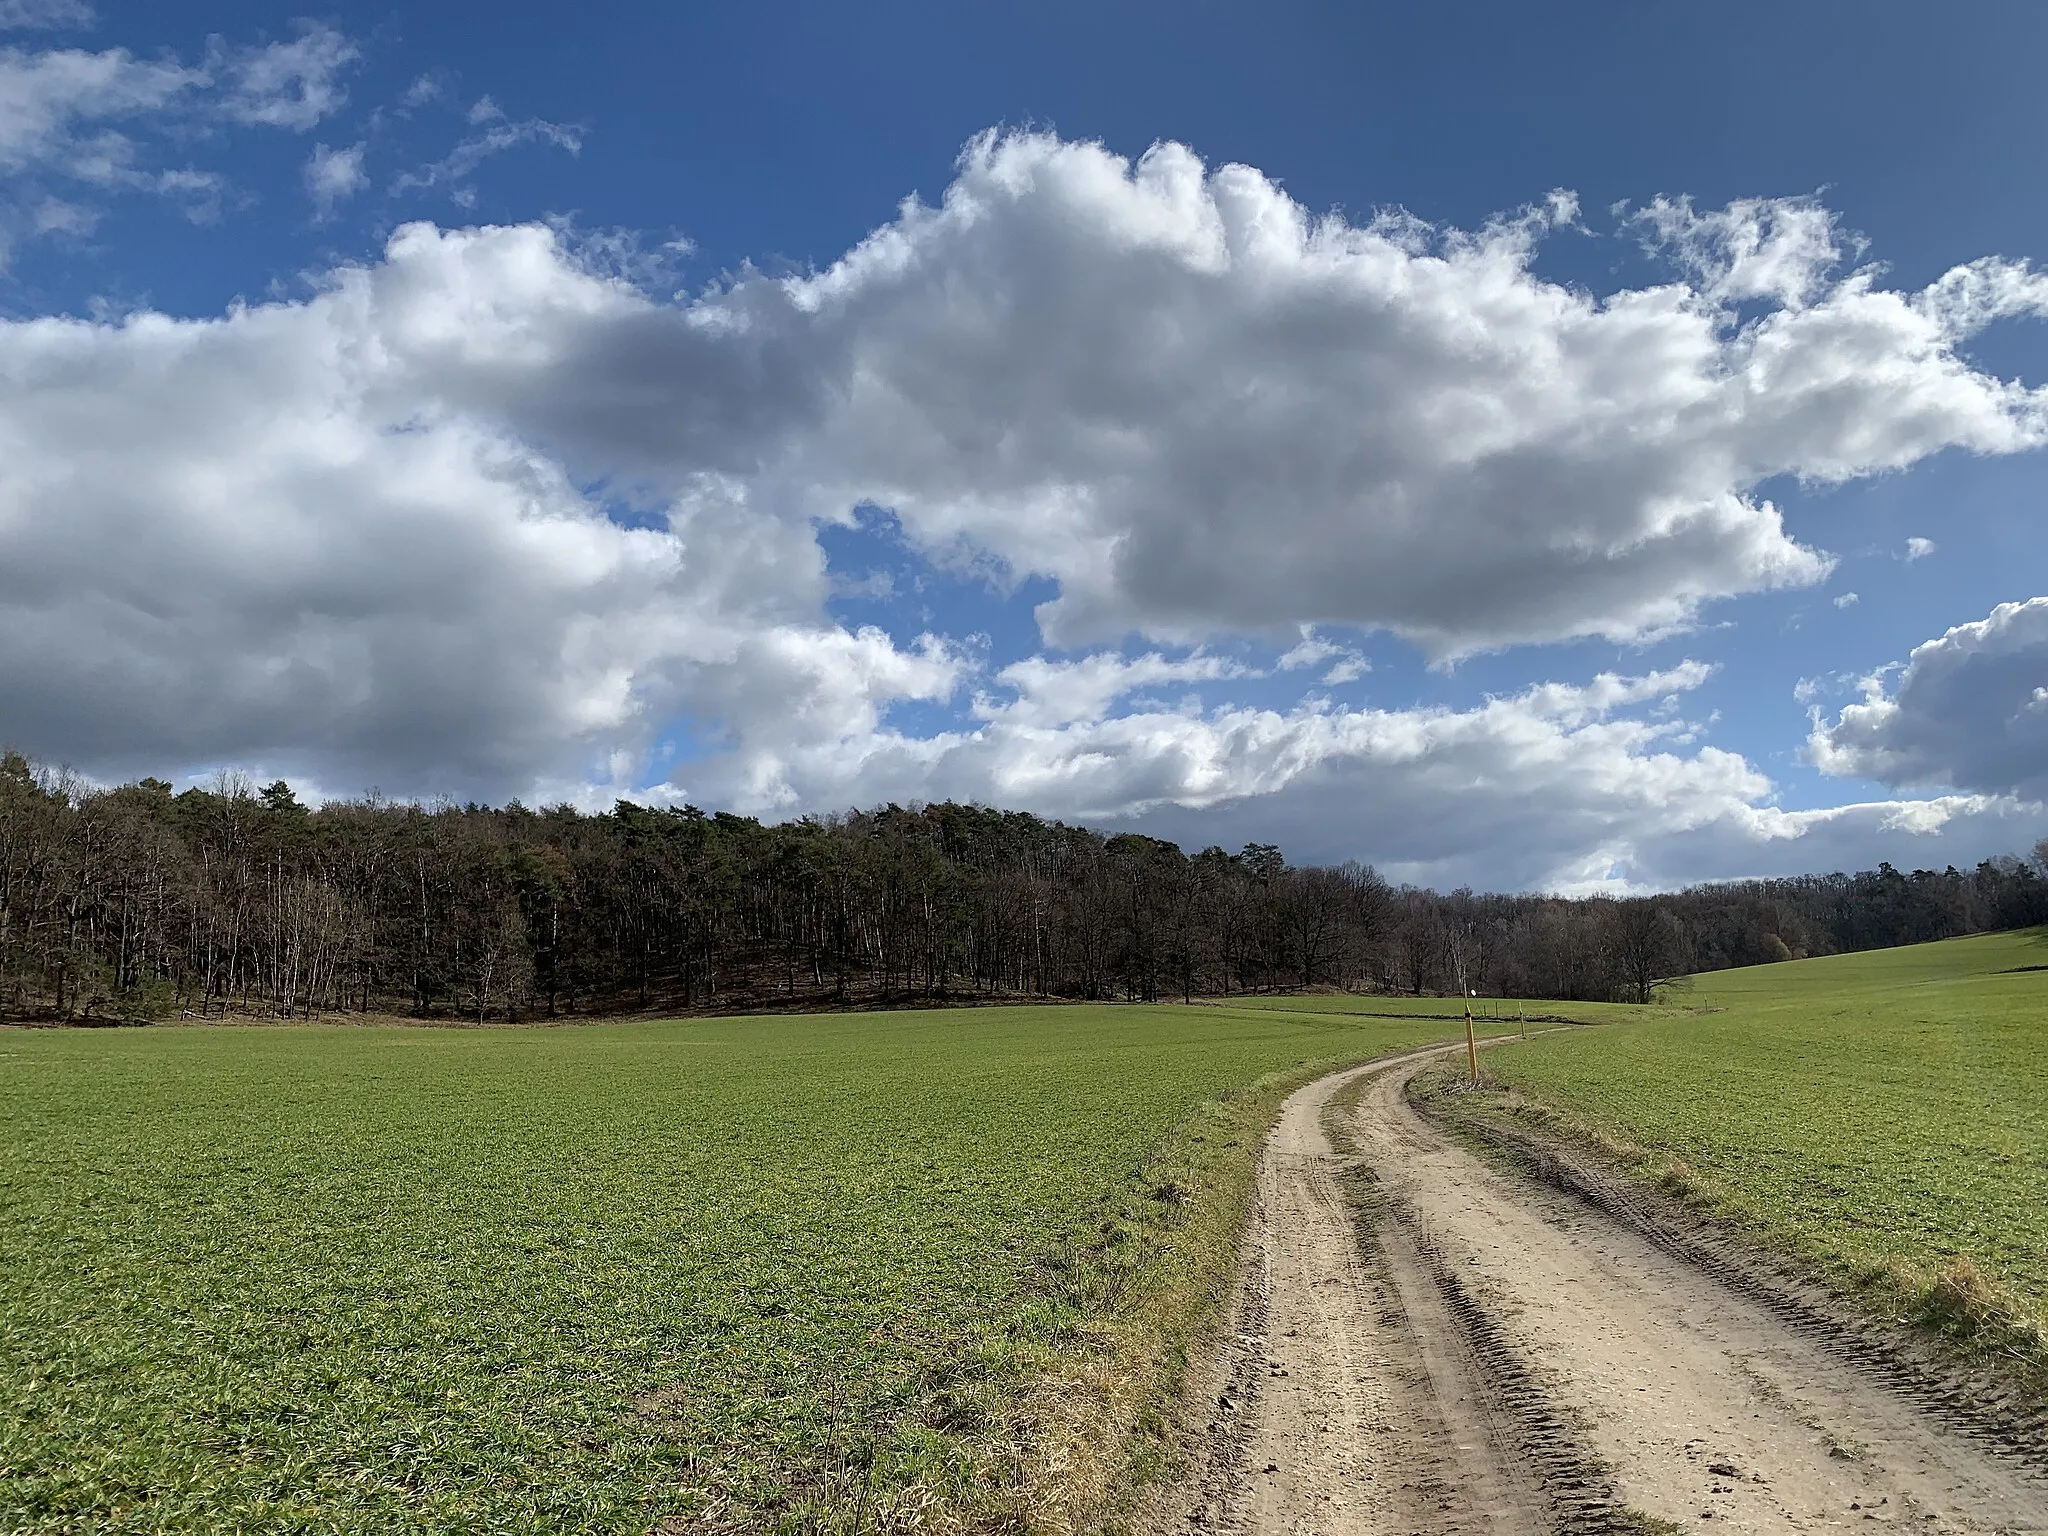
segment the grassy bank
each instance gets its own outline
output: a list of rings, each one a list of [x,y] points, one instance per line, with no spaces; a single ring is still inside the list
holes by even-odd
[[[1601,1144],[1639,1177],[1681,1194],[1761,1239],[1815,1264],[1875,1307],[1940,1331],[1962,1349],[1997,1353],[2048,1388],[2048,935],[2037,929],[1705,975],[1668,1005],[1608,1030],[1562,1034],[1496,1048],[1488,1069],[1516,1090],[1510,1108]]]
[[[815,1530],[1085,1523],[1112,1508],[1129,1453],[1152,1454],[1163,1396],[1229,1279],[1253,1149],[1279,1095],[1317,1063],[1364,1057],[1443,1033],[1443,1023],[1281,1010],[1062,1007],[488,1031],[303,1029],[0,1033],[0,1092],[10,1133],[0,1154],[0,1526],[12,1531],[613,1532],[671,1529]]]

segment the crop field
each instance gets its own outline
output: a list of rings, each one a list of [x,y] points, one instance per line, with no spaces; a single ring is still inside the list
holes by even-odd
[[[0,1032],[0,1531],[526,1532],[876,1529],[920,1502],[955,1503],[1013,1470],[1032,1384],[1116,1343],[1116,1319],[1202,1263],[1230,1262],[1257,1116],[1284,1074],[1442,1036],[1445,1023],[1270,1009],[1076,1006],[526,1029],[212,1028]]]
[[[2030,930],[1702,975],[1689,991],[1617,1028],[1553,1035],[1495,1049],[1489,1071],[1599,1134],[1639,1150],[1638,1172],[1685,1189],[1771,1242],[1817,1261],[1849,1285],[1959,1336],[1999,1323],[1985,1338],[2041,1364],[2048,1307],[2048,930]]]

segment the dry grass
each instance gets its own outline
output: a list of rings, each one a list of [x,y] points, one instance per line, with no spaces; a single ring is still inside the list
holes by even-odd
[[[983,1485],[985,1497],[945,1523],[895,1529],[1028,1533],[1032,1536],[1087,1536],[1127,1529],[1144,1491],[1180,1469],[1183,1389],[1190,1366],[1216,1344],[1236,1282],[1243,1230],[1254,1198],[1258,1154],[1283,1101],[1298,1087],[1348,1062],[1326,1060],[1268,1076],[1227,1098],[1207,1104],[1166,1138],[1133,1187],[1131,1198],[1063,1281],[1088,1321],[1074,1328],[1044,1360],[1035,1382],[1017,1398]]]

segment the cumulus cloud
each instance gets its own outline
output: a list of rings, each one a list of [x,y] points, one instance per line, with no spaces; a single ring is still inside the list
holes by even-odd
[[[833,519],[862,499],[890,507],[926,553],[973,568],[1052,578],[1060,592],[1039,614],[1049,640],[1070,647],[1138,631],[1169,643],[1312,623],[1391,629],[1443,658],[1519,642],[1642,637],[1685,625],[1710,598],[1821,579],[1830,559],[1795,542],[1754,487],[1779,474],[1832,482],[1906,466],[1945,447],[2010,453],[2048,438],[2042,396],[1974,370],[1957,349],[1975,327],[2048,304],[2048,282],[2021,266],[1979,263],[1916,294],[1884,289],[1868,269],[1841,274],[1833,222],[1811,205],[1741,204],[1712,216],[1659,204],[1656,230],[1681,270],[1674,282],[1599,298],[1537,278],[1529,259],[1554,209],[1460,233],[1389,216],[1362,226],[1309,214],[1262,174],[1161,144],[1133,166],[1096,146],[1015,133],[976,140],[938,207],[913,203],[825,272],[787,279],[749,272],[681,308],[650,305],[634,315],[491,311],[576,372],[573,390],[494,362],[475,382],[519,403],[522,420],[574,450],[668,474],[741,466],[761,499]],[[710,376],[733,380],[714,447],[699,426]],[[601,419],[570,397],[616,403]]]
[[[672,479],[712,469],[744,472],[758,501],[808,517],[841,518],[861,499],[891,507],[927,553],[1060,584],[1041,614],[1049,639],[1065,645],[1138,631],[1169,641],[1318,622],[1393,629],[1440,655],[1584,635],[1634,639],[1684,624],[1708,598],[1823,577],[1829,560],[1795,542],[1752,486],[1781,473],[1831,481],[1902,467],[1944,447],[2016,452],[2048,436],[2040,395],[1974,371],[1956,350],[1974,326],[2042,308],[2048,285],[2025,268],[1978,264],[1917,294],[1883,290],[1869,271],[1837,275],[1832,224],[1811,208],[1748,204],[1711,216],[1660,205],[1658,228],[1689,278],[1601,299],[1537,279],[1528,262],[1548,212],[1461,234],[1386,217],[1366,226],[1311,217],[1261,174],[1161,145],[1133,166],[1094,146],[1012,134],[976,141],[939,207],[914,204],[824,273],[780,280],[751,272],[687,305],[558,305],[576,279],[562,248],[534,248],[522,291],[464,293],[458,304],[482,329],[447,355],[465,380],[564,451]],[[458,181],[474,160],[461,151],[410,182]],[[527,126],[491,119],[473,154]],[[1739,324],[1731,302],[1775,302]],[[531,353],[488,350],[517,333]]]
[[[1234,669],[1210,656],[1174,660],[1151,653],[1011,667],[1001,677],[1016,697],[980,696],[973,728],[920,737],[889,730],[810,737],[774,752],[772,775],[758,771],[764,755],[744,752],[691,764],[671,795],[762,813],[939,796],[1013,806],[1171,838],[1189,847],[1277,840],[1297,861],[1371,859],[1394,878],[1433,884],[1618,891],[1803,869],[1963,862],[2028,845],[2048,827],[2040,807],[2002,796],[1954,796],[1803,811],[1779,809],[1772,782],[1738,754],[1697,744],[1698,723],[1626,713],[1697,689],[1714,671],[1699,662],[1634,677],[1604,674],[1585,684],[1543,684],[1469,708],[1353,709],[1314,703],[1279,709],[1132,697],[1161,682],[1231,679]]]
[[[1617,743],[1598,736],[1565,742],[1527,771],[1512,744],[1482,739],[1414,770],[1390,772],[1382,763],[1335,761],[1283,791],[1194,810],[1170,804],[1120,824],[1197,847],[1275,841],[1299,862],[1370,858],[1389,878],[1442,888],[1530,889],[1579,894],[1669,889],[1704,881],[1871,868],[1886,858],[1901,868],[1969,866],[1986,857],[2023,851],[2048,834],[2048,817],[2039,803],[2003,796],[1945,796],[1790,811],[1774,804],[1767,780],[1737,754],[1718,753],[1702,761],[1678,752],[1617,750]]]
[[[1859,594],[1854,591],[1846,591],[1833,599],[1833,605],[1838,609],[1845,609],[1856,605],[1860,600]]]
[[[1931,539],[1916,536],[1907,538],[1904,557],[1909,563],[1919,560],[1935,553],[1938,546]]]
[[[1623,881],[1609,881],[1616,887],[1662,889],[1705,880],[1747,878],[1805,872],[1872,869],[1883,859],[1903,869],[1967,867],[1987,858],[2024,852],[2048,834],[2048,813],[2039,801],[2005,795],[1943,795],[1925,799],[1876,801],[1792,811],[1768,804],[1728,807],[1724,815],[1691,825],[1656,830],[1636,844]]]
[[[419,367],[460,317],[412,292],[404,240],[387,267],[346,274],[312,302],[243,309],[206,323],[142,313],[113,324],[51,319],[0,325],[0,719],[20,745],[110,774],[225,761],[262,762],[334,785],[515,794],[542,780],[588,782],[679,717],[732,731],[772,715],[784,732],[867,730],[885,700],[948,686],[953,664],[937,641],[900,651],[877,632],[850,634],[820,617],[826,577],[812,530],[758,515],[742,489],[709,477],[651,507],[641,528],[610,521],[556,462],[473,410],[436,400]],[[607,285],[569,283],[569,293],[591,308],[630,302]]]
[[[1107,652],[1065,662],[1036,656],[1011,664],[997,674],[996,683],[1015,692],[1015,699],[1006,702],[984,695],[976,700],[975,713],[983,718],[1026,727],[1099,723],[1112,705],[1141,690],[1162,684],[1210,682],[1247,676],[1250,670],[1230,659],[1199,654],[1172,660],[1156,652],[1131,660]]]
[[[2034,446],[2048,433],[2041,396],[1974,371],[1957,353],[1958,341],[1996,316],[2041,311],[2048,285],[2027,269],[1982,264],[1917,294],[1882,289],[1871,271],[1840,272],[1842,242],[1825,212],[1809,204],[1743,203],[1713,214],[1660,203],[1655,234],[1679,266],[1677,282],[1598,298],[1536,278],[1529,258],[1555,213],[1541,210],[1467,234],[1390,216],[1362,226],[1309,214],[1262,174],[1162,144],[1133,165],[1092,146],[1014,134],[977,140],[938,207],[913,206],[822,275],[781,286],[796,312],[772,332],[803,331],[847,383],[786,464],[800,482],[887,503],[931,550],[963,545],[1058,580],[1062,593],[1042,614],[1050,638],[1066,644],[1138,630],[1169,640],[1308,621],[1392,628],[1440,655],[1586,634],[1629,639],[1683,625],[1710,597],[1820,579],[1830,562],[1794,541],[1753,487],[1779,473],[1832,482],[1906,465],[1946,445],[1998,453]],[[708,304],[745,303],[758,325],[764,278]]]
[[[2043,397],[1973,369],[1958,348],[1977,326],[2048,305],[2048,284],[2017,263],[1975,263],[1918,292],[1885,290],[1815,203],[1655,204],[1631,225],[1674,263],[1670,282],[1596,298],[1533,273],[1535,242],[1575,211],[1566,197],[1471,232],[1309,215],[1261,173],[1162,145],[1132,165],[1095,146],[1024,133],[976,140],[937,206],[914,203],[827,269],[780,278],[747,269],[689,300],[654,297],[550,228],[400,229],[379,260],[334,271],[313,295],[200,320],[0,321],[0,718],[31,749],[110,773],[239,760],[300,769],[321,783],[506,795],[539,785],[630,784],[674,732],[696,741],[668,793],[770,814],[947,794],[1161,828],[1300,829],[1299,851],[1530,884],[1641,878],[1680,845],[1739,874],[1836,835],[1943,838],[2019,815],[2007,790],[1829,814],[1778,811],[1768,779],[1680,716],[1705,667],[1537,686],[1460,711],[1217,701],[1237,685],[1356,681],[1365,654],[1331,634],[1392,630],[1441,659],[1520,642],[1660,634],[1720,596],[1822,579],[1829,558],[1794,541],[1756,487],[1777,474],[1831,482],[1903,467],[1942,448],[2018,452],[2048,437]],[[999,583],[1050,578],[1041,632],[1061,653],[985,661],[979,642],[837,625],[817,525],[888,507],[922,554]],[[514,124],[490,108],[430,182],[455,186]],[[1247,634],[1280,652],[1268,670],[1233,658]],[[280,74],[279,101],[313,99],[304,77]]]
[[[2032,797],[2048,796],[2048,597],[1998,605],[1984,620],[1959,625],[1915,648],[1890,688],[1884,671],[1865,680],[1863,701],[1844,707],[1832,724],[1816,711],[1808,746],[1809,759],[1828,773],[1868,778],[1893,786],[1946,786],[1961,790]]]
[[[1294,790],[1339,765],[1373,771],[1389,789],[1404,774],[1471,790],[1517,761],[1535,778],[1547,752],[1571,759],[1575,773],[1587,765],[1581,748],[1604,739],[1625,774],[1642,766],[1642,748],[1677,728],[1611,718],[1617,710],[1702,683],[1712,669],[1697,663],[1637,678],[1603,675],[1587,685],[1543,684],[1468,711],[1350,709],[1309,702],[1284,711],[1224,704],[1207,710],[1194,700],[1129,702],[1138,691],[1158,683],[1229,678],[1239,673],[1221,658],[1197,655],[1177,662],[1153,652],[1133,661],[1109,653],[1062,664],[1038,658],[1006,668],[997,680],[1016,691],[1012,701],[984,696],[977,701],[978,728],[919,739],[884,735],[861,740],[819,741],[812,752],[788,759],[791,776],[778,793],[788,803],[810,804],[848,785],[868,791],[854,800],[898,797],[908,782],[930,795],[1029,805],[1084,819],[1132,818],[1168,805],[1199,809]],[[1765,787],[1740,758],[1710,751],[1689,758],[1682,772],[1699,773],[1760,795]]]

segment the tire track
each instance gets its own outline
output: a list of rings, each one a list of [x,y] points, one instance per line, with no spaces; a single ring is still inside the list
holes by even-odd
[[[1561,1536],[1623,1536],[1644,1531],[1647,1522],[1617,1495],[1609,1467],[1587,1449],[1574,1414],[1553,1396],[1542,1378],[1460,1276],[1455,1263],[1427,1229],[1411,1202],[1388,1194],[1344,1124],[1341,1097],[1325,1110],[1326,1131],[1334,1144],[1350,1153],[1361,1244],[1386,1251],[1396,1270],[1412,1274],[1411,1289],[1428,1285],[1441,1303],[1440,1319],[1454,1331],[1488,1404],[1497,1442],[1509,1453],[1548,1509],[1544,1528]]]
[[[1552,1400],[1404,1204],[1390,1199],[1366,1162],[1332,1147],[1324,1110],[1345,1083],[1430,1059],[1432,1050],[1325,1079],[1291,1098],[1262,1157],[1259,1189],[1229,1338],[1201,1390],[1208,1423],[1198,1447],[1199,1472],[1150,1522],[1158,1530],[1379,1536],[1601,1536],[1642,1530],[1578,1439],[1570,1415]]]
[[[1411,1238],[1424,1268],[1443,1298],[1500,1411],[1512,1427],[1507,1438],[1549,1504],[1556,1536],[1618,1536],[1643,1530],[1643,1519],[1627,1507],[1615,1490],[1610,1468],[1587,1450],[1569,1413],[1556,1403],[1506,1335],[1464,1285],[1454,1267],[1406,1207],[1397,1207],[1396,1224]]]
[[[1910,1519],[1929,1532],[2048,1531],[2048,1484],[2030,1477],[2015,1456],[1990,1455],[1985,1441],[1958,1435],[1893,1373],[1883,1381],[1844,1362],[1819,1339],[1730,1280],[1726,1262],[1704,1267],[1671,1232],[1646,1233],[1632,1220],[1484,1163],[1416,1110],[1407,1091],[1421,1066],[1415,1063],[1374,1080],[1353,1123],[1360,1149],[1396,1198],[1407,1202],[1448,1272],[1516,1362],[1533,1371],[1581,1432],[1580,1445],[1611,1472],[1614,1504],[1675,1524],[1720,1519],[1754,1531],[1794,1532],[1852,1521]],[[1610,1184],[1605,1191],[1618,1208],[1646,1220],[1641,1202]]]
[[[1506,1173],[1474,1156],[1411,1102],[1408,1085],[1441,1047],[1324,1078],[1290,1098],[1262,1157],[1258,1200],[1227,1348],[1208,1370],[1203,1406],[1214,1403],[1194,1478],[1149,1506],[1153,1531],[1370,1536],[1617,1536],[1720,1520],[1746,1532],[1787,1533],[1894,1520],[1935,1536],[2048,1531],[2048,1484],[2027,1472],[2041,1423],[1945,1380],[1708,1236],[1678,1227],[1599,1171],[1534,1141],[1509,1147],[1544,1183]]]
[[[1935,1359],[1902,1332],[1848,1313],[1839,1302],[1783,1274],[1702,1224],[1661,1211],[1618,1177],[1579,1158],[1539,1135],[1476,1116],[1457,1119],[1455,1126],[1507,1154],[1539,1180],[1580,1199],[1669,1254],[1772,1312],[1793,1330],[1819,1343],[1839,1360],[1999,1455],[2011,1457],[2038,1472],[2048,1473],[2048,1410],[2027,1403],[2008,1385]],[[1428,1113],[1432,1109],[1411,1091],[1409,1100]]]

